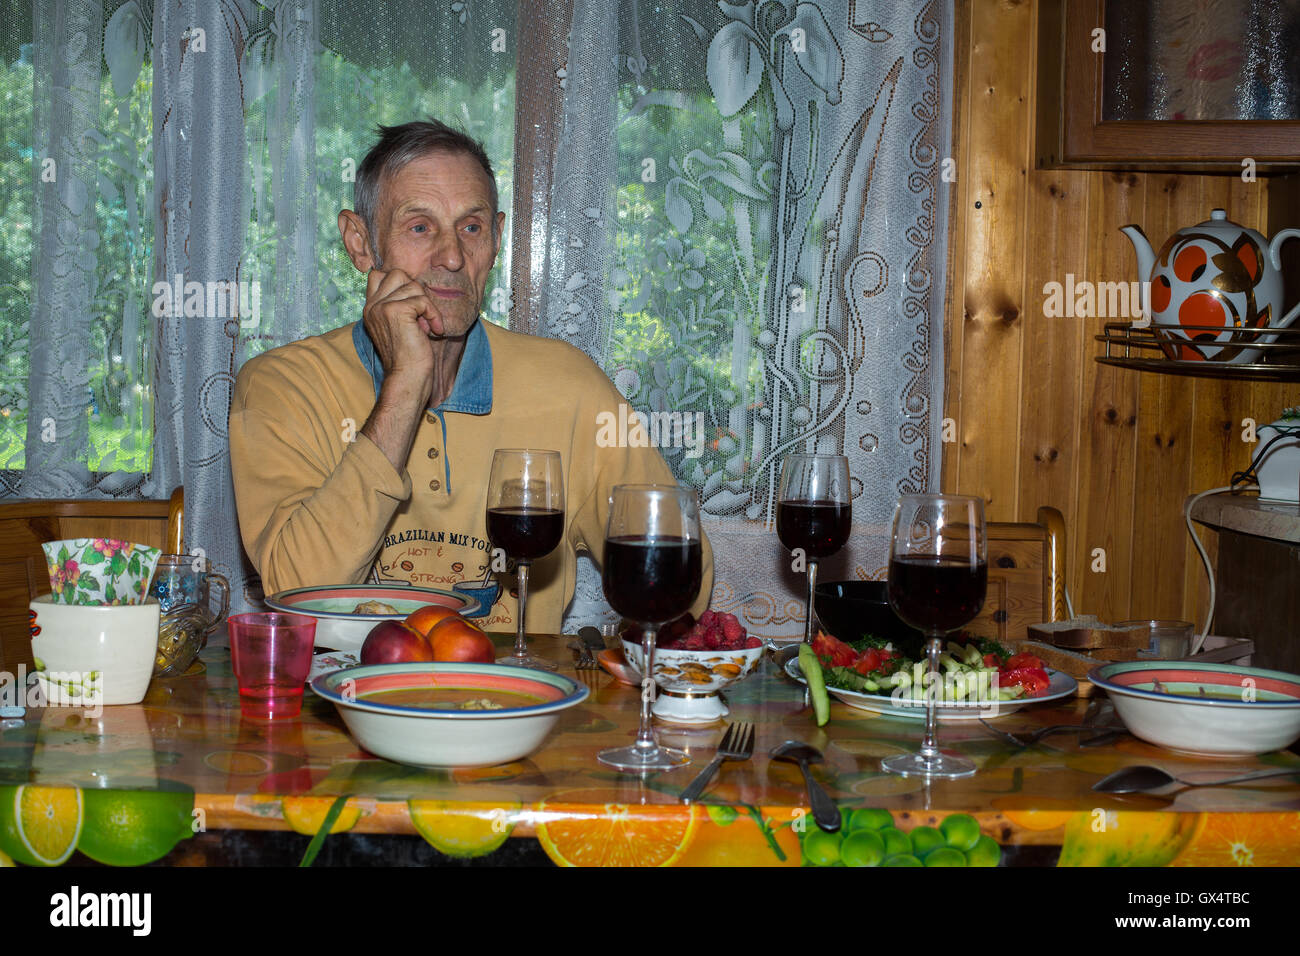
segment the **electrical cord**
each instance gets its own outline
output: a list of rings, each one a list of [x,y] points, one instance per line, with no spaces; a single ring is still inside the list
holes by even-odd
[[[1187,501],[1184,511],[1185,523],[1203,563],[1209,581],[1209,606],[1204,626],[1194,638],[1190,651],[1190,656],[1199,653],[1208,634],[1213,618],[1216,599],[1215,577],[1208,555],[1192,523],[1191,515],[1192,507],[1202,498],[1215,494],[1234,491],[1233,486],[1226,486],[1200,492]]]

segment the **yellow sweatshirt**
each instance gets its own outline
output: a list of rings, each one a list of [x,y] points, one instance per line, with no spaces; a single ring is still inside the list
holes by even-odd
[[[556,633],[575,588],[577,552],[586,549],[600,562],[612,486],[627,483],[676,483],[670,471],[612,383],[583,352],[562,341],[510,332],[480,320],[471,330],[453,389],[444,404],[423,414],[404,472],[397,473],[377,446],[359,432],[374,406],[383,372],[360,322],[275,349],[246,362],[238,374],[229,422],[232,471],[242,538],[267,594],[298,586],[363,582],[375,568],[380,580],[404,580],[418,586],[449,589],[456,583],[501,584],[498,600],[479,622],[489,630],[514,631],[517,613],[514,574],[492,573],[486,523],[487,481],[496,448],[548,448],[561,452],[566,500],[565,534],[559,548],[530,565],[527,629],[537,633]],[[692,608],[698,617],[712,592],[712,554],[705,539],[703,584]],[[611,415],[628,419],[625,441],[609,442]]]

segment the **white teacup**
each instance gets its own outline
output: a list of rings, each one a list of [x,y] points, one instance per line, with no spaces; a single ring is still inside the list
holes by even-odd
[[[50,706],[95,706],[139,703],[145,695],[153,672],[160,622],[160,605],[154,597],[135,605],[71,605],[54,603],[52,595],[46,593],[31,601],[32,651],[41,688]]]

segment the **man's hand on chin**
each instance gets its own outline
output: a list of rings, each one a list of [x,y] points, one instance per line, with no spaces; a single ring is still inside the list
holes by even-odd
[[[445,323],[437,305],[422,285],[398,268],[385,273],[373,268],[368,274],[366,300],[363,310],[363,320],[386,374],[412,365],[431,372],[433,365],[433,355],[427,344],[430,338],[441,338],[445,333]]]
[[[361,431],[376,444],[399,473],[403,471],[421,414],[428,405],[434,390],[436,364],[431,339],[440,339],[445,331],[443,317],[423,287],[401,270],[395,269],[386,273],[375,270],[369,272],[363,322],[384,370],[384,380],[373,411]]]

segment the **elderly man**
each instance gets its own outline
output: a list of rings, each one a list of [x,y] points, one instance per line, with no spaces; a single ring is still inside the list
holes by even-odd
[[[499,248],[503,218],[489,160],[480,143],[432,120],[379,129],[380,137],[357,171],[353,210],[342,210],[337,221],[347,254],[368,280],[362,321],[270,351],[247,362],[239,372],[230,415],[231,460],[242,538],[268,593],[296,586],[361,582],[370,576],[441,588],[493,581],[491,554],[485,527],[488,475],[495,448],[558,449],[564,468],[567,527],[560,547],[531,566],[527,628],[554,633],[574,592],[578,552],[588,550],[600,561],[610,491],[616,484],[675,481],[658,452],[641,441],[600,441],[599,421],[624,412],[622,396],[587,356],[567,343],[506,331],[479,319],[485,287]],[[483,622],[493,630],[513,630],[518,607],[507,587]],[[703,611],[712,588],[712,562],[706,541],[704,582],[694,610]]]

